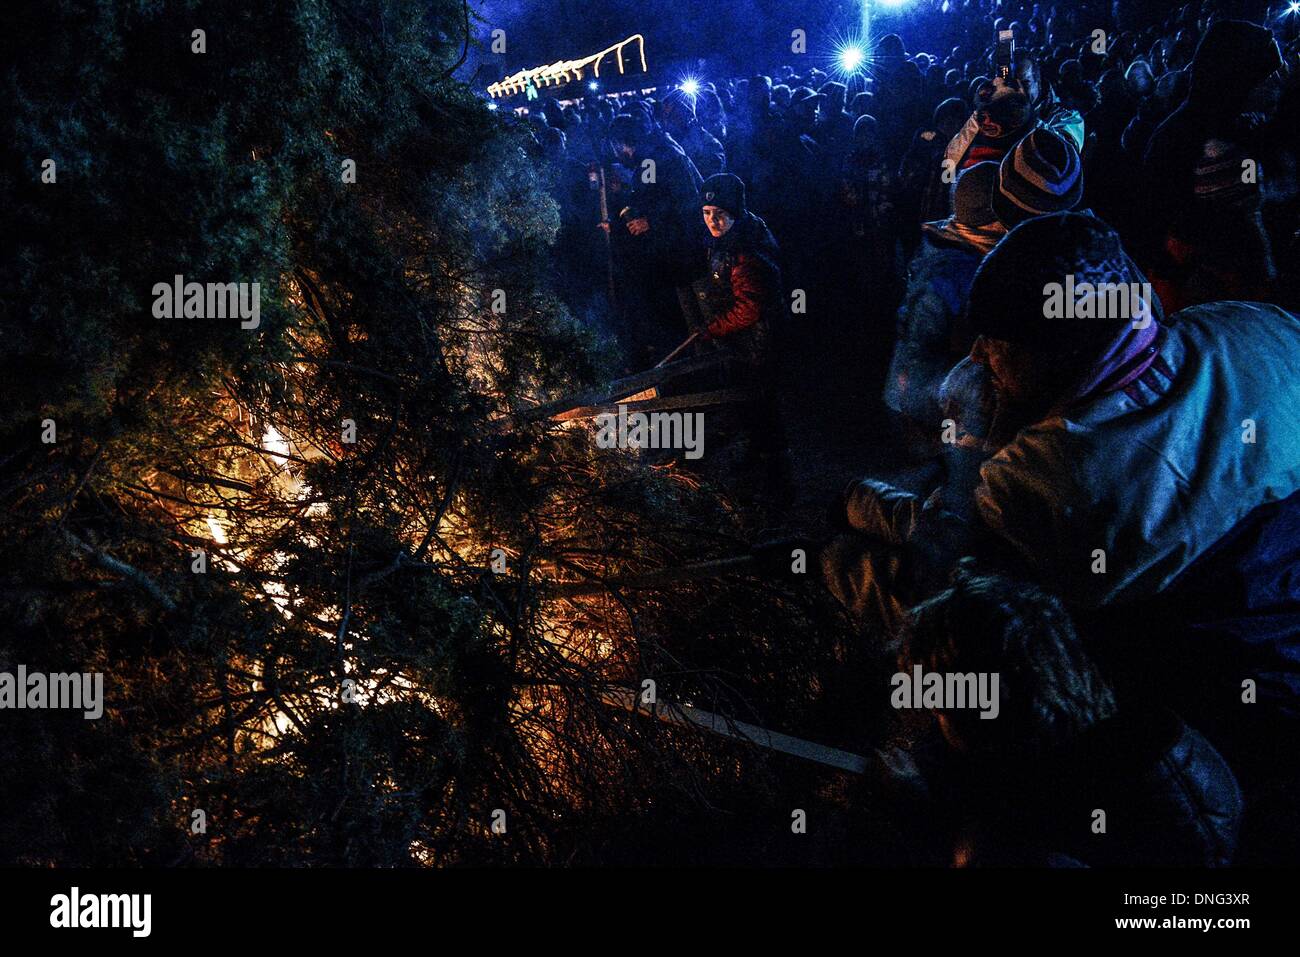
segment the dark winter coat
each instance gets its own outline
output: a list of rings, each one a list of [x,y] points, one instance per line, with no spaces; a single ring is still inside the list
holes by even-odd
[[[1150,199],[1150,221],[1167,226],[1167,234],[1190,247],[1177,255],[1186,276],[1172,277],[1179,294],[1172,306],[1226,298],[1261,298],[1274,274],[1271,249],[1260,218],[1260,189],[1257,181],[1243,176],[1245,162],[1259,159],[1256,119],[1242,114],[1251,91],[1282,63],[1268,29],[1241,21],[1220,21],[1204,36],[1191,67],[1191,86],[1186,100],[1155,130],[1143,160]],[[1168,264],[1160,271],[1170,273]]]
[[[703,179],[726,170],[726,155],[722,144],[696,121],[692,121],[688,128],[675,134],[676,140],[690,158]]]
[[[899,166],[900,194],[905,197],[903,215],[908,222],[925,222],[945,219],[950,213],[950,184],[944,181],[942,162],[949,139],[931,124],[916,131],[912,141]]]
[[[707,336],[749,364],[759,365],[766,361],[772,328],[782,309],[782,290],[778,248],[774,238],[761,218],[747,211],[723,236],[711,241],[709,255]]]
[[[1260,505],[1187,569],[1161,597],[1141,605],[1116,608],[1079,618],[1079,629],[1119,687],[1144,688],[1153,672],[1161,674],[1160,697],[1203,730],[1239,772],[1265,779],[1300,768],[1300,495],[1299,491],[1285,499]]]
[[[984,254],[980,251],[951,242],[943,242],[927,233],[909,267],[907,294],[898,314],[897,339],[884,394],[886,406],[937,430],[939,418],[939,386],[959,358],[953,344],[956,322],[964,308],[971,282]]]
[[[1234,774],[1214,746],[1172,712],[1136,710],[1099,722],[1067,745],[1042,758],[1009,765],[992,759],[959,765],[949,802],[965,812],[957,831],[958,861],[968,866],[1030,865],[1047,866],[1064,858],[1085,866],[1133,866],[1214,867],[1230,865],[1235,854],[1242,812],[1242,795]]]
[[[651,230],[640,236],[630,237],[628,247],[634,257],[643,259],[648,267],[672,285],[681,285],[689,279],[691,261],[695,259],[703,239],[703,224],[700,218],[698,200],[702,177],[682,148],[667,134],[659,131],[636,147],[635,157],[630,162],[632,173],[632,187],[623,209],[613,211],[623,220],[646,218]],[[646,159],[654,162],[652,177],[645,165]]]
[[[1156,130],[1147,148],[1144,163],[1154,198],[1153,213],[1175,216],[1194,199],[1193,173],[1206,143],[1212,139],[1241,144],[1250,137],[1241,115],[1251,91],[1280,66],[1280,58],[1268,29],[1242,21],[1217,22],[1201,42],[1190,69],[1191,83],[1187,98]]]

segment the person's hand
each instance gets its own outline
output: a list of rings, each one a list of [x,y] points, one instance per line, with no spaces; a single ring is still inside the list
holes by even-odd
[[[628,221],[627,226],[629,232],[634,236],[639,236],[649,231],[650,225],[646,218],[642,217]]]
[[[611,225],[609,221],[602,221],[597,223],[597,227],[604,231],[607,235],[610,231]]]

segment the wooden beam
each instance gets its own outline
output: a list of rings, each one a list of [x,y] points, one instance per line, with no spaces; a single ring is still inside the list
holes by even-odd
[[[644,710],[653,717],[670,724],[702,728],[720,736],[742,741],[854,774],[864,774],[868,767],[868,759],[860,755],[767,729],[747,722],[737,721],[692,705],[660,700],[656,704],[642,706],[639,694],[632,689],[615,687],[602,692],[602,699],[607,705],[634,712]]]
[[[709,368],[724,361],[727,357],[724,353],[716,352],[675,361],[664,366],[627,376],[604,385],[566,396],[544,404],[515,411],[514,416],[528,420],[542,418],[549,418],[577,407],[603,405],[642,391],[681,375]]]
[[[708,392],[659,397],[640,401],[626,401],[610,404],[576,407],[551,416],[553,421],[568,421],[590,418],[605,414],[616,414],[624,407],[628,413],[700,408],[753,400],[757,396],[753,390],[727,389]]]

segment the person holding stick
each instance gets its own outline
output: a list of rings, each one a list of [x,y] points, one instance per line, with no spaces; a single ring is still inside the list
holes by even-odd
[[[782,311],[782,287],[778,245],[763,220],[747,209],[745,183],[734,174],[718,173],[704,181],[699,205],[708,234],[708,273],[703,282],[703,324],[696,331],[703,348],[724,349],[729,356],[723,368],[726,387],[749,391],[751,397],[718,414],[722,431],[747,440],[740,470],[760,478],[760,495],[778,502],[787,494],[789,483],[784,466],[785,449],[775,395],[776,374],[771,343],[773,328]]]

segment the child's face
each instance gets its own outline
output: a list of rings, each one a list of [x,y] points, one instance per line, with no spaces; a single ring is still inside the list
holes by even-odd
[[[730,214],[723,208],[711,205],[707,205],[702,208],[704,221],[710,233],[714,238],[718,238],[725,234],[731,227],[734,221]]]

